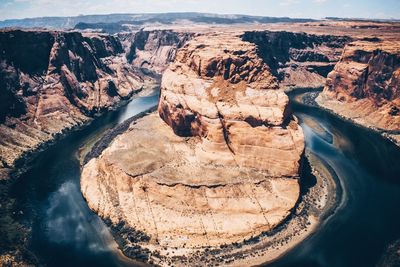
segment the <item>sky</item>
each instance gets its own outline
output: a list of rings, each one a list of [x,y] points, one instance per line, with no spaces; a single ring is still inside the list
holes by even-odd
[[[0,0],[0,20],[16,18],[21,18],[51,16],[71,16],[93,14],[130,13],[186,12],[188,11],[227,14],[239,14],[269,16],[280,16],[310,18],[321,18],[329,16],[353,18],[359,18],[400,19],[400,0]]]

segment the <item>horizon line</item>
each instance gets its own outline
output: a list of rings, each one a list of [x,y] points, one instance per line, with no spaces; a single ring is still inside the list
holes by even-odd
[[[0,20],[0,22],[3,22],[17,20],[42,19],[49,18],[75,18],[89,16],[98,16],[121,15],[141,15],[174,14],[187,14],[212,15],[217,15],[222,16],[226,15],[237,16],[243,16],[259,18],[281,18],[298,19],[317,20],[315,21],[324,20],[359,20],[372,21],[370,20],[377,21],[400,21],[400,18],[376,18],[370,17],[372,18],[358,17],[348,17],[326,16],[318,18],[301,17],[279,16],[260,15],[256,15],[233,13],[213,13],[207,12],[185,11],[176,12],[170,11],[172,12],[151,12],[129,13],[102,13],[82,14],[67,16],[45,16],[33,17],[15,18],[11,18]]]

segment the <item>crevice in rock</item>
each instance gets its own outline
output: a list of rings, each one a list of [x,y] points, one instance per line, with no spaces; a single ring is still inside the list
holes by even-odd
[[[215,105],[215,106],[218,112],[218,117],[220,121],[222,128],[223,132],[223,136],[226,144],[228,148],[233,155],[235,155],[235,153],[230,140],[229,137],[229,130],[227,129],[225,121],[223,116],[218,108],[216,104]]]

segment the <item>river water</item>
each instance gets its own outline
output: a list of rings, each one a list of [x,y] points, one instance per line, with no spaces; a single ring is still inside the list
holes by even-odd
[[[30,248],[34,254],[38,256],[40,262],[50,266],[137,266],[137,263],[123,256],[119,251],[116,244],[106,226],[88,207],[80,191],[80,163],[78,158],[79,148],[94,142],[107,130],[135,115],[157,105],[159,96],[159,88],[155,88],[149,96],[135,98],[127,105],[117,110],[95,119],[92,124],[80,131],[73,133],[65,139],[59,142],[37,158],[29,172],[22,176],[12,188],[12,196],[16,198],[19,208],[24,214],[22,220],[32,226],[32,239]]]
[[[306,137],[306,148],[323,160],[336,172],[343,190],[343,198],[332,216],[328,217],[314,234],[270,266],[322,267],[339,266],[375,266],[388,244],[400,238],[400,150],[377,135],[338,119],[319,109],[298,104],[292,103],[293,110],[300,121]],[[52,147],[35,160],[32,169],[17,181],[11,192],[17,200],[18,206],[23,212],[22,220],[32,225],[32,239],[30,248],[45,265],[52,266],[135,266],[139,264],[121,255],[114,240],[104,224],[88,207],[81,194],[79,186],[80,174],[80,165],[77,155],[81,146],[94,142],[102,133],[128,118],[156,105],[158,101],[158,89],[152,95],[135,99],[126,106],[97,119],[88,127],[71,135]]]
[[[343,191],[342,198],[333,215],[326,219],[316,233],[302,243],[271,266],[321,267],[330,266],[376,266],[389,243],[400,239],[400,149],[376,134],[339,119],[318,108],[305,106],[292,101],[292,107],[305,133],[306,148],[330,165],[340,180],[340,185]]]

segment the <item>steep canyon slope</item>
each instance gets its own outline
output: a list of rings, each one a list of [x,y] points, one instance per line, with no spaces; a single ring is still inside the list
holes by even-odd
[[[323,87],[327,75],[334,67],[339,60],[345,45],[351,41],[351,38],[347,36],[338,36],[323,34],[321,35],[283,31],[261,31],[249,32],[243,33],[243,39],[256,44],[258,48],[258,52],[260,56],[268,65],[271,69],[271,71],[277,78],[282,88],[314,88]]]
[[[400,143],[400,46],[398,41],[380,41],[378,40],[373,42],[363,41],[354,42],[347,45],[339,62],[328,76],[323,93],[317,98],[317,102],[321,105],[344,117],[352,120],[359,124],[376,130],[392,140],[399,145]]]
[[[42,146],[68,131],[86,123],[96,116],[119,105],[122,101],[130,99],[132,95],[154,84],[154,75],[150,76],[141,71],[142,64],[135,64],[134,60],[139,61],[140,55],[135,55],[135,49],[130,50],[135,56],[128,56],[122,41],[117,37],[108,35],[74,32],[5,30],[0,32],[0,96],[2,100],[0,104],[0,174],[4,179],[17,163]],[[187,39],[179,39],[173,31],[155,31],[140,33],[154,38],[142,50],[148,49],[146,56],[143,62],[150,58],[158,58],[159,62],[149,61],[148,69],[157,73],[168,65],[174,58],[176,48],[181,45]],[[135,37],[129,46],[134,47]]]
[[[2,100],[0,113],[1,125],[1,141],[0,148],[1,162],[6,167],[13,167],[16,160],[20,159],[26,151],[33,151],[41,145],[67,130],[82,124],[95,114],[110,108],[123,99],[128,99],[133,93],[141,88],[142,80],[128,64],[122,54],[122,47],[118,40],[111,36],[93,35],[84,35],[75,32],[23,31],[5,31],[0,33],[1,66],[0,71],[0,79]]]
[[[177,32],[169,30],[160,30],[148,31],[140,30],[135,35],[131,43],[127,57],[129,62],[147,72],[153,72],[156,74],[161,75],[164,70],[168,67],[169,63],[173,62],[175,58],[178,49],[182,47],[186,42],[194,36],[194,33],[190,32]]]

